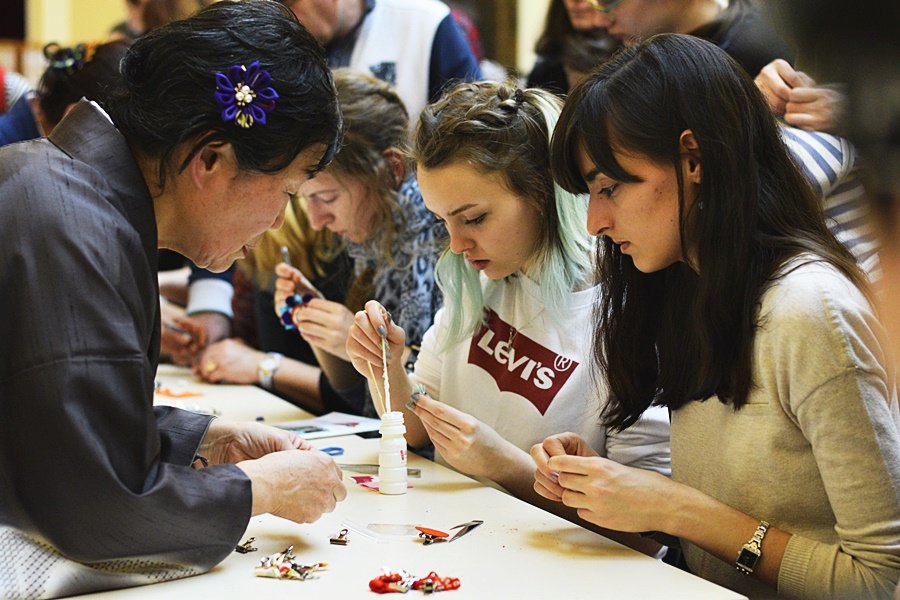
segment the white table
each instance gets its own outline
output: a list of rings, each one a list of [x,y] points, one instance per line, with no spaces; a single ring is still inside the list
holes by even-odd
[[[253,518],[243,539],[255,535],[258,551],[248,554],[233,554],[211,572],[197,577],[143,587],[83,596],[102,599],[179,598],[314,598],[318,599],[377,598],[368,588],[368,581],[382,573],[382,568],[406,570],[421,577],[434,570],[441,576],[459,577],[462,586],[456,591],[439,593],[441,600],[461,600],[474,598],[649,599],[736,599],[744,597],[638,553],[423,458],[411,454],[410,465],[422,469],[422,478],[409,480],[413,486],[405,496],[385,496],[357,485],[345,470],[348,498],[314,524],[300,525],[269,515]],[[365,530],[369,524],[422,525],[446,531],[455,525],[478,518],[485,523],[455,542],[425,546],[413,535],[384,535],[376,539],[351,528],[348,546],[330,545],[329,538],[347,525]],[[329,568],[312,581],[278,580],[255,577],[252,571],[262,557],[282,550],[292,544],[299,563],[328,562]],[[335,458],[340,463],[377,463],[378,440],[348,436],[314,441],[317,446],[342,446],[346,454]],[[420,598],[420,592],[410,591],[406,598]]]
[[[196,377],[189,369],[170,365],[160,365],[157,374],[158,386],[178,394],[183,392],[200,394],[195,396],[173,397],[156,392],[155,404],[171,405],[183,408],[216,414],[231,420],[254,420],[258,417],[264,417],[265,421],[271,423],[311,418],[313,415],[256,386],[248,385],[208,384]]]

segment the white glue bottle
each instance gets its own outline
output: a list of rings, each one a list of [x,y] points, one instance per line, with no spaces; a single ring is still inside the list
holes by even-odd
[[[406,431],[403,413],[398,411],[384,413],[381,417],[381,425],[379,429],[381,436],[379,455],[379,493],[394,495],[407,493],[407,445],[404,435]]]

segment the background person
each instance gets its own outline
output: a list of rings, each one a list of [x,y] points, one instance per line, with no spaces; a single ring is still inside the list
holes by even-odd
[[[621,0],[605,1],[591,0],[600,10],[600,26],[605,27],[610,35],[619,39],[626,45],[634,44],[659,33],[678,33],[689,34],[709,41],[723,49],[731,56],[752,76],[756,76],[764,66],[779,58],[792,62],[795,53],[775,30],[763,12],[750,0],[729,0],[725,2],[718,0]]]
[[[294,12],[298,18],[325,47],[331,68],[346,67],[367,72],[393,86],[405,105],[409,115],[415,118],[427,103],[437,99],[446,86],[456,81],[481,79],[481,71],[469,45],[456,24],[448,6],[437,0],[279,0]]]
[[[593,8],[588,0],[552,0],[549,6],[544,29],[535,46],[537,60],[527,79],[527,87],[540,87],[564,96],[595,67],[609,58],[619,46],[620,42],[607,34],[603,26],[604,18],[600,12]]]

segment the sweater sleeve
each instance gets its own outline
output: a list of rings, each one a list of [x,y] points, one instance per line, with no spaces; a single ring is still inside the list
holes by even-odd
[[[452,16],[449,12],[439,25],[435,35],[432,47],[428,90],[430,103],[435,101],[449,84],[462,81],[475,81],[482,78],[481,70],[475,57],[467,42]]]
[[[826,319],[819,323],[818,343],[795,349],[793,360],[801,362],[810,382],[819,376],[820,366],[837,363],[843,365],[835,374],[808,389],[803,387],[804,376],[791,382],[791,393],[781,397],[785,412],[795,421],[809,443],[835,519],[836,543],[822,543],[795,531],[786,548],[779,575],[778,590],[781,595],[802,598],[890,598],[900,574],[900,414],[892,379],[880,366],[885,363],[878,341],[877,322],[857,290],[844,294],[833,293],[824,298]]]
[[[889,597],[900,573],[900,441],[895,417],[898,405],[886,403],[885,383],[870,374],[849,370],[820,388],[797,407],[797,417],[812,446],[836,520],[835,529],[840,539],[838,544],[823,544],[795,533],[787,546],[779,576],[779,592],[802,598],[843,597],[868,598]],[[835,402],[833,398],[843,398],[851,401]]]

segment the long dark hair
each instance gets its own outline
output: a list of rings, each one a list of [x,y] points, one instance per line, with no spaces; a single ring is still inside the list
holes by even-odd
[[[744,70],[719,48],[691,35],[658,35],[617,55],[572,92],[561,116],[551,148],[551,167],[560,185],[576,193],[588,191],[574,156],[582,147],[601,172],[622,182],[637,181],[614,158],[613,149],[637,154],[674,168],[678,179],[682,254],[694,258],[697,271],[683,261],[645,275],[607,238],[598,239],[600,299],[595,311],[594,361],[610,386],[611,403],[603,418],[608,425],[621,429],[631,424],[653,403],[676,409],[693,399],[706,399],[714,395],[737,409],[744,405],[753,386],[751,356],[761,296],[787,259],[807,252],[832,265],[865,290],[863,277],[849,252],[828,232],[818,200],[788,153],[764,99]],[[679,145],[680,134],[690,128],[699,144],[702,179],[693,209],[686,212]]]
[[[240,169],[261,172],[277,172],[288,166],[301,151],[320,143],[326,150],[317,170],[327,165],[338,147],[341,119],[333,83],[321,46],[297,20],[291,11],[278,3],[267,0],[220,0],[187,19],[172,22],[141,37],[132,45],[122,64],[124,90],[109,101],[107,108],[114,122],[137,153],[159,160],[159,184],[164,185],[168,169],[182,170],[205,144],[218,141],[231,143]],[[233,122],[224,122],[215,96],[217,72],[226,73],[232,65],[251,65],[254,61],[271,74],[272,84],[278,95],[275,107],[267,116],[267,123],[244,128]],[[175,150],[188,140],[193,144],[186,158],[177,165],[170,164]]]
[[[619,45],[618,41],[601,29],[586,31],[575,30],[563,0],[551,0],[546,19],[544,29],[535,45],[535,52],[538,56],[559,62],[578,71],[587,72],[597,65],[606,60]]]
[[[548,10],[544,28],[535,46],[535,53],[542,56],[557,58],[561,55],[565,40],[578,34],[571,22],[563,0],[551,0]]]

